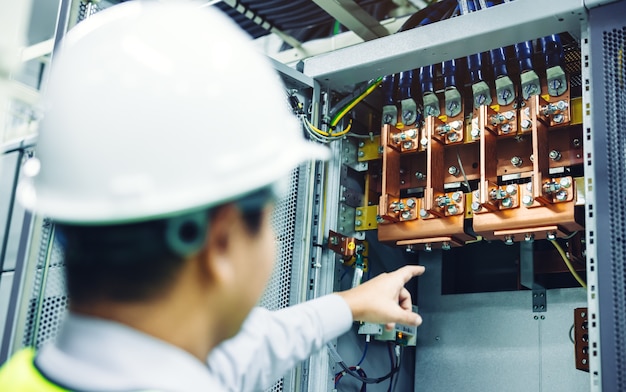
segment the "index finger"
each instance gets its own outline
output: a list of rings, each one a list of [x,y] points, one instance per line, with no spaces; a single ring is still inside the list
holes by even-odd
[[[416,265],[409,265],[402,267],[395,271],[397,272],[402,278],[405,284],[406,283],[414,277],[417,276],[421,275],[425,272],[425,268],[424,266]]]

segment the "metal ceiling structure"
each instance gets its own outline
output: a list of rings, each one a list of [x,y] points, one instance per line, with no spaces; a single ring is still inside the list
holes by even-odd
[[[291,47],[297,48],[303,42],[318,38],[325,38],[341,32],[352,31],[365,42],[388,35],[388,30],[381,25],[381,21],[397,16],[402,16],[419,10],[411,1],[387,0],[249,0],[223,0],[218,2],[212,0],[207,3],[222,10],[254,38],[258,38],[273,33],[279,36],[286,44],[283,49]],[[414,2],[422,5],[429,5],[426,1]]]

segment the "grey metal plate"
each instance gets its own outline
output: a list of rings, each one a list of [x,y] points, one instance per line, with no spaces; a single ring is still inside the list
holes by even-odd
[[[5,338],[4,334],[6,326],[7,313],[9,308],[9,303],[11,296],[11,290],[13,285],[14,277],[14,272],[5,272],[0,275],[0,340]]]
[[[14,188],[18,162],[20,157],[20,151],[15,151],[0,156],[0,259],[0,265],[2,271],[9,270],[14,268],[14,263],[5,263],[4,257],[7,235],[10,223],[11,210],[13,203]]]
[[[424,322],[418,331],[418,343],[416,355],[415,391],[439,391],[522,392],[537,391],[564,392],[589,391],[589,375],[574,368],[574,348],[568,337],[569,330],[573,322],[573,308],[585,306],[586,300],[585,291],[581,289],[548,290],[548,311],[540,314],[532,313],[530,291],[485,293],[441,296],[441,252],[422,253],[419,262],[427,267],[427,273],[419,279],[419,306]]]

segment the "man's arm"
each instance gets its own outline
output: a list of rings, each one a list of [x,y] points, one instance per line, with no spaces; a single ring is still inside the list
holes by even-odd
[[[407,266],[390,273],[382,274],[353,289],[320,298],[274,312],[258,308],[254,309],[244,323],[240,332],[233,338],[224,342],[212,351],[208,359],[208,365],[215,377],[221,380],[224,386],[233,391],[253,391],[266,389],[298,363],[320,349],[327,343],[350,329],[353,319],[378,323],[386,323],[390,328],[396,322],[412,325],[419,325],[422,320],[411,311],[411,296],[404,286],[411,278],[424,272],[424,268],[420,266]]]

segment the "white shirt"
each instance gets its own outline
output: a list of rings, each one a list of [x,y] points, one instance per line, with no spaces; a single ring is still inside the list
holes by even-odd
[[[262,391],[270,387],[291,368],[321,348],[328,342],[349,330],[353,320],[348,306],[339,295],[330,295],[274,312],[256,307],[250,314],[235,337],[222,343],[210,353],[207,363],[203,363],[184,350],[126,326],[115,322],[73,314],[69,314],[56,341],[43,347],[36,357],[35,364],[46,378],[64,388],[83,391],[137,391],[154,390],[171,392],[186,391],[209,391],[214,392],[229,391]]]

